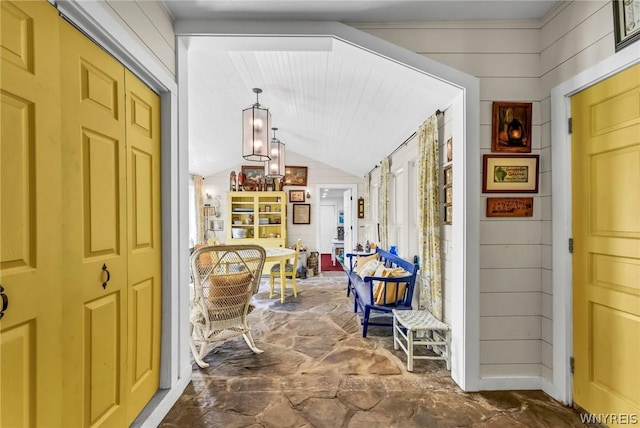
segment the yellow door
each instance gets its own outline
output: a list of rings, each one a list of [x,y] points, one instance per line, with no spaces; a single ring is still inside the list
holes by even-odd
[[[61,210],[59,100],[58,16],[55,8],[45,2],[34,3],[2,1],[0,7],[1,76],[0,81],[0,284],[9,303],[0,321],[0,427],[25,427],[59,425],[61,410],[61,360],[59,336],[61,325],[61,265],[60,238]]]
[[[129,71],[125,71],[126,109],[127,170],[128,266],[129,302],[128,309],[128,339],[129,359],[128,385],[130,396],[127,405],[127,422],[131,423],[157,390],[159,383],[159,369],[161,290],[160,180],[159,97]]]
[[[125,107],[124,100],[124,68],[69,24],[61,22],[61,43],[63,167],[64,298],[63,333],[64,359],[64,426],[108,426],[125,427],[127,394],[126,382],[127,358],[126,340],[127,336],[127,210]]]
[[[574,244],[573,267],[574,353],[575,363],[574,386],[574,402],[592,414],[640,415],[640,304],[640,64],[618,74],[572,97],[571,101],[573,122],[572,148],[573,170],[573,232]],[[624,421],[617,417],[603,421],[613,427]]]

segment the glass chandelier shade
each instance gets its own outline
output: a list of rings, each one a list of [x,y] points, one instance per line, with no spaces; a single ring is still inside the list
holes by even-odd
[[[268,133],[271,123],[271,115],[267,107],[259,105],[258,97],[262,90],[254,87],[253,91],[256,95],[256,103],[242,111],[243,140],[242,147],[242,155],[245,160],[262,162],[270,159],[269,152],[269,138]]]
[[[285,154],[285,144],[283,143],[275,137],[275,131],[279,128],[272,128],[273,132],[273,137],[270,144],[270,159],[265,162],[265,176],[273,178],[281,178],[284,176]]]

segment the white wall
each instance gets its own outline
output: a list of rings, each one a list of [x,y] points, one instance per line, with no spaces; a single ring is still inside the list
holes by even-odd
[[[287,235],[287,246],[293,246],[300,237],[309,251],[317,251],[316,244],[316,232],[319,219],[319,205],[321,200],[320,195],[315,194],[316,184],[356,184],[358,188],[358,196],[364,193],[364,179],[341,171],[323,163],[289,151],[286,155],[286,165],[308,166],[307,187],[295,186],[285,186],[284,189],[287,194],[290,189],[309,189],[312,197],[304,202],[311,204],[311,223],[307,225],[294,225],[291,218],[292,204],[288,202]],[[233,168],[221,172],[217,174],[205,177],[203,187],[205,192],[214,195],[222,195],[221,202],[221,218],[225,220],[225,230],[217,233],[217,237],[223,242],[225,241],[228,227],[227,215],[228,211],[226,194],[229,188],[229,177],[232,170],[237,172],[241,170],[241,163]],[[245,161],[244,165],[250,164]]]
[[[176,72],[175,37],[172,18],[161,3],[141,0],[131,0],[127,1],[115,0],[105,0],[104,3],[107,9],[117,21],[121,23],[122,27],[140,42],[162,65],[166,71],[175,77]]]
[[[614,54],[612,6],[610,1],[575,1],[562,3],[541,20],[518,21],[417,23],[411,24],[361,24],[354,27],[480,78],[480,138],[481,154],[490,153],[491,141],[491,107],[493,101],[520,101],[533,103],[532,153],[540,155],[539,192],[534,195],[534,213],[532,218],[495,219],[485,217],[486,195],[481,196],[480,243],[480,372],[482,389],[523,387],[547,389],[553,378],[552,266],[551,169],[551,126],[550,95],[552,87]],[[448,275],[451,268],[448,256],[443,250],[443,283],[446,314],[450,301]],[[448,227],[444,227],[442,237],[445,242],[449,239]],[[501,383],[500,378],[509,378],[516,381],[507,384]],[[441,134],[447,136],[446,123]]]

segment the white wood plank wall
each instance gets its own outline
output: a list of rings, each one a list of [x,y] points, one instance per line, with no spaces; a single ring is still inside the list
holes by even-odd
[[[480,243],[481,247],[480,346],[480,375],[485,378],[504,377],[540,376],[552,382],[552,291],[551,182],[550,91],[556,85],[614,54],[613,27],[611,1],[600,1],[570,1],[562,3],[541,20],[454,22],[399,24],[352,24],[356,28],[473,75],[480,79],[481,105],[481,154],[491,153],[491,107],[493,101],[517,101],[533,103],[532,153],[541,156],[539,192],[534,195],[534,214],[532,218],[494,219],[485,217],[486,195],[481,196]],[[447,255],[443,253],[445,314],[449,306],[447,275],[451,268]],[[447,246],[447,226],[443,230],[443,247]],[[441,132],[446,137],[446,123]]]
[[[132,35],[141,41],[171,75],[175,77],[175,64],[176,60],[175,37],[172,18],[159,2],[139,0],[128,1],[114,0],[103,0],[109,11],[119,20],[123,23],[123,28],[127,29]]]

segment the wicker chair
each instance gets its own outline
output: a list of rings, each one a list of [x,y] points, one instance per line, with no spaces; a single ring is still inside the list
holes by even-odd
[[[190,344],[195,361],[202,369],[209,366],[203,359],[207,345],[213,342],[222,341],[242,335],[250,349],[255,353],[263,353],[256,346],[250,332],[246,317],[249,311],[251,298],[258,290],[265,259],[265,252],[262,247],[255,245],[220,245],[216,246],[206,246],[195,250],[191,256],[191,272],[193,279],[193,293],[190,306],[190,321],[191,325]]]

